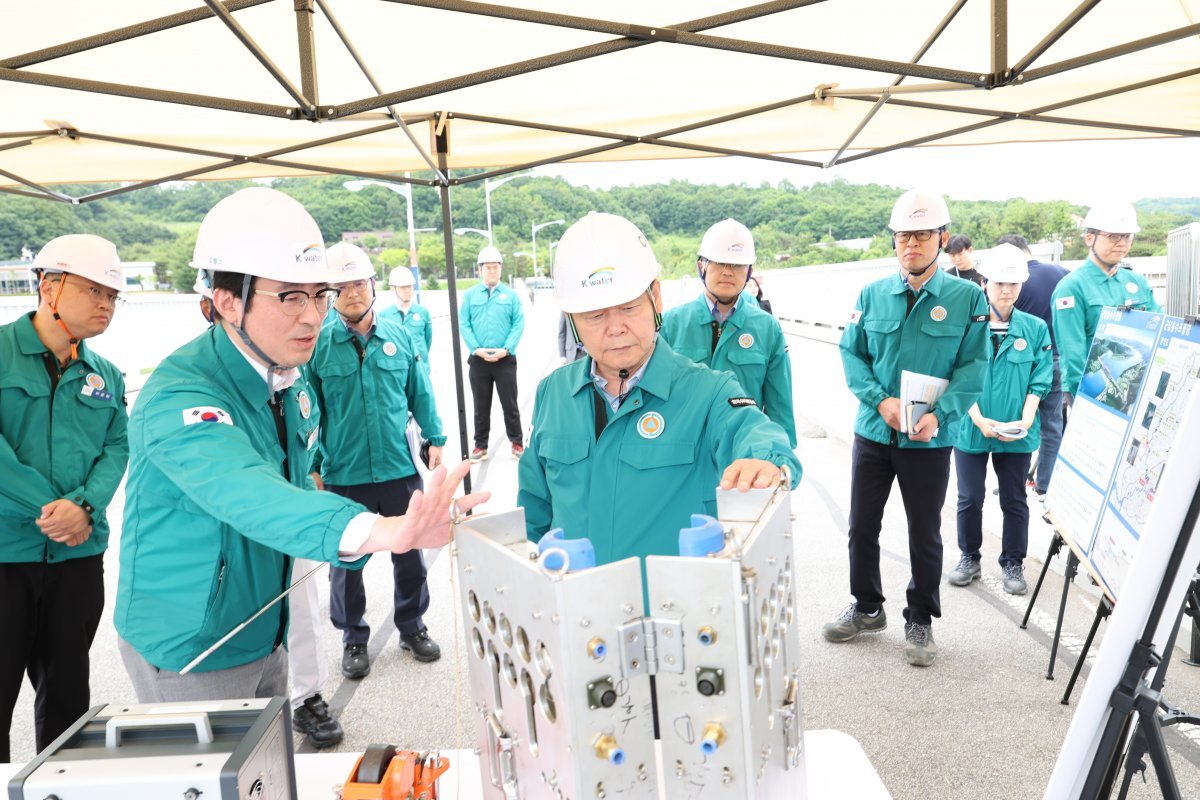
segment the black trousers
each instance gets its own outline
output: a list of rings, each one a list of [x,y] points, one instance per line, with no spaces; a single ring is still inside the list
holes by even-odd
[[[511,443],[523,444],[523,435],[517,396],[517,361],[515,356],[510,355],[496,362],[489,362],[472,354],[468,360],[470,381],[475,412],[474,429],[474,443],[476,447],[487,449],[489,443],[493,385],[499,398],[502,409],[507,437]]]
[[[941,616],[940,595],[943,550],[940,533],[941,515],[946,496],[952,448],[903,448],[880,444],[856,435],[852,449],[852,483],[849,529],[850,588],[860,610],[870,613],[882,607],[885,600],[881,579],[879,540],[885,506],[894,481],[898,481],[908,522],[911,577],[907,592],[906,621],[929,625],[932,618]]]
[[[10,731],[13,712],[26,673],[36,693],[34,707],[36,744],[39,753],[73,724],[90,707],[89,652],[104,608],[103,554],[53,563],[0,563],[0,684],[0,762],[11,762]]]
[[[422,615],[427,611],[430,600],[426,578],[426,568],[419,549],[391,556],[394,582],[393,619],[400,634],[413,634],[425,629]],[[365,621],[366,597],[362,571],[330,566],[330,612],[333,625],[342,631],[344,645],[369,643],[370,627]],[[369,511],[388,516],[398,516],[405,513],[413,493],[423,485],[418,475],[380,483],[349,486],[326,485],[328,490],[363,504]]]

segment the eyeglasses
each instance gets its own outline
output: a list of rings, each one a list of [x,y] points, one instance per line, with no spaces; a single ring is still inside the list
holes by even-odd
[[[894,237],[895,241],[902,244],[906,244],[913,239],[922,243],[929,241],[936,231],[932,230],[921,230],[917,231],[903,231],[894,233]]]
[[[104,290],[98,287],[92,286],[85,289],[91,301],[97,305],[110,305],[115,309],[125,304],[126,298],[114,291],[110,290]],[[84,289],[76,284],[76,288]]]
[[[338,284],[335,290],[341,293],[359,293],[364,292],[369,289],[372,283],[369,279],[362,279]]]
[[[323,315],[328,312],[329,307],[338,296],[339,290],[332,288],[324,288],[311,295],[303,290],[290,290],[282,292],[274,292],[255,288],[255,294],[276,297],[279,301],[286,315],[295,317],[303,313],[311,299],[316,310]]]
[[[705,258],[705,262],[708,267],[719,271],[723,270],[727,270],[735,272],[742,271],[747,271],[750,267],[750,265],[724,263],[711,261]]]
[[[1106,238],[1110,243],[1115,245],[1131,241],[1134,235],[1131,233],[1100,233],[1100,235]]]

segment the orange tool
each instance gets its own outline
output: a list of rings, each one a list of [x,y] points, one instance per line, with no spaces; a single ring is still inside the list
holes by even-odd
[[[434,800],[438,799],[437,779],[449,769],[449,762],[447,758],[409,750],[398,750],[392,745],[371,745],[356,762],[349,778],[342,787],[342,800]]]

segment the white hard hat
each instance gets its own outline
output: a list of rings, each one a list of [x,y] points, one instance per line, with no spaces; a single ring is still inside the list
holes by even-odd
[[[213,299],[213,293],[212,288],[209,282],[209,278],[205,270],[199,269],[197,273],[193,288],[193,292],[211,300]]]
[[[252,187],[243,189],[221,200],[205,216],[198,233],[191,266],[211,272],[231,272],[294,283],[326,283],[330,281],[321,231],[313,219],[300,203],[282,192],[266,187]]]
[[[703,236],[699,249],[699,256],[715,263],[742,265],[753,265],[756,259],[753,238],[751,232],[744,224],[732,219],[725,219],[711,226]]]
[[[1000,283],[1023,283],[1027,281],[1029,274],[1026,254],[1014,245],[1007,243],[1002,243],[983,253],[977,255],[979,262],[976,269],[989,281]]]
[[[344,242],[339,242],[327,249],[325,254],[330,276],[328,280],[332,283],[341,283],[372,278],[376,276],[375,269],[368,255],[360,248],[355,245]]]
[[[1123,202],[1102,203],[1090,208],[1083,221],[1083,228],[1113,233],[1140,233],[1136,212],[1132,204]]]
[[[893,232],[928,230],[936,230],[949,224],[951,220],[947,205],[943,197],[935,192],[915,189],[906,192],[899,197],[892,210],[889,226]]]
[[[43,272],[74,274],[117,291],[125,290],[121,264],[114,244],[104,238],[90,234],[69,234],[54,238],[43,246],[32,263],[31,270]]]
[[[392,288],[414,286],[415,280],[412,270],[408,267],[402,266],[398,266],[392,270],[389,276],[389,286]]]
[[[660,267],[645,237],[633,223],[621,217],[605,213],[591,212],[568,228],[559,240],[553,267],[556,300],[563,312],[576,313],[602,309],[628,302],[646,291],[659,274]]]
[[[498,248],[489,245],[482,248],[479,252],[476,261],[477,265],[481,265],[487,263],[503,263],[503,257]]]

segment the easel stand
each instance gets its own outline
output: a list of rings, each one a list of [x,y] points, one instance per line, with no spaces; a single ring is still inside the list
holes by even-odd
[[[1183,800],[1162,734],[1162,727],[1180,722],[1200,723],[1200,719],[1171,708],[1164,702],[1161,691],[1168,663],[1155,648],[1154,637],[1166,612],[1166,603],[1182,567],[1182,562],[1200,514],[1200,483],[1194,492],[1158,591],[1139,640],[1134,644],[1125,669],[1109,701],[1111,711],[1105,724],[1080,797],[1089,800],[1110,797],[1122,762],[1122,742],[1131,741],[1124,761],[1127,771],[1120,796],[1124,797],[1131,781],[1130,774],[1145,768],[1142,753],[1150,755],[1164,800]],[[1165,652],[1169,653],[1174,644],[1183,612],[1181,605]],[[1153,680],[1147,683],[1146,676],[1151,669],[1157,670]],[[1160,707],[1168,712],[1160,717]],[[1194,580],[1188,594],[1196,588]],[[1134,729],[1130,739],[1131,725]]]
[[[1102,596],[1097,608],[1093,621],[1060,703],[1064,705],[1069,705],[1069,699],[1096,634],[1101,621],[1111,615],[1114,606],[1107,596]]]
[[[1074,552],[1068,548],[1068,555],[1064,577],[1064,581],[1046,676],[1046,680],[1053,680],[1055,663],[1060,639],[1069,589],[1078,571],[1079,561]],[[1059,554],[1065,542],[1059,533],[1055,532],[1024,616],[1020,625],[1020,629],[1026,629],[1028,621],[1041,589],[1052,559]]]

